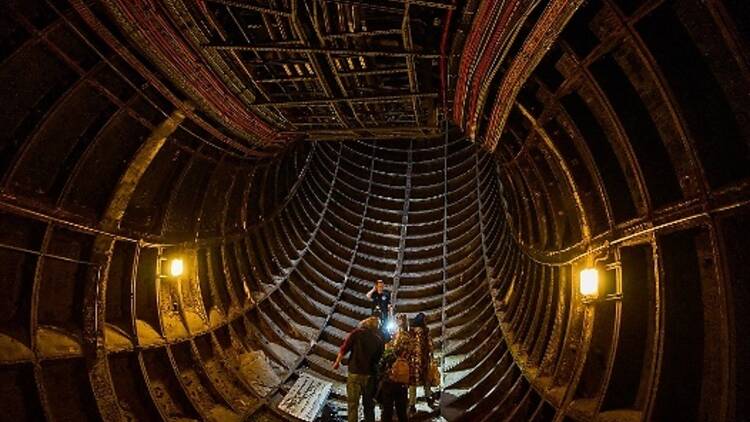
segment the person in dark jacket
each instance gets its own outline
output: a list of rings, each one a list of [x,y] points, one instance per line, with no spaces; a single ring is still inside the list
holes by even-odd
[[[366,297],[371,301],[371,307],[372,315],[379,315],[381,324],[381,328],[385,333],[386,324],[392,313],[393,309],[391,302],[391,296],[389,291],[385,290],[385,283],[381,280],[377,280],[374,287],[366,293]]]
[[[347,406],[348,422],[358,422],[359,402],[361,396],[366,422],[374,422],[374,401],[377,367],[384,350],[384,342],[379,331],[379,318],[371,317],[362,321],[356,329],[349,333],[341,347],[333,365],[333,369],[338,369],[344,356],[349,353],[347,383]]]

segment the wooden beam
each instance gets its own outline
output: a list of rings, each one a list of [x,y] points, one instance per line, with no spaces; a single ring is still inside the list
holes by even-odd
[[[147,169],[169,136],[174,133],[185,117],[184,112],[176,110],[157,127],[156,127],[138,150],[123,174],[115,189],[101,222],[101,228],[109,232],[117,229],[131,199],[136,187]]]
[[[399,11],[394,13],[401,13],[401,9],[391,8],[387,8],[387,3],[381,0],[370,2],[359,0],[325,0],[332,3],[345,4],[380,10],[384,8],[397,10]],[[456,9],[455,5],[438,2],[421,0],[387,0],[394,3],[406,4],[408,2],[409,5],[432,8],[452,10]]]
[[[305,54],[312,53],[331,54],[351,56],[369,56],[374,57],[378,56],[391,57],[399,57],[422,58],[431,59],[440,57],[439,53],[425,53],[410,51],[360,50],[362,49],[343,49],[320,47],[314,47],[294,46],[270,44],[236,44],[210,43],[203,46],[206,48],[219,50],[258,51],[288,53],[301,53]]]
[[[422,133],[422,131],[432,131],[439,130],[439,127],[429,126],[379,126],[377,127],[359,127],[335,129],[316,129],[303,132],[291,132],[294,134],[303,134],[312,137],[330,135],[340,135],[368,133],[383,133],[387,134],[394,133],[404,133],[411,132]]]
[[[215,3],[238,8],[259,12],[259,13],[287,17],[291,15],[291,12],[282,10],[275,9],[259,6],[248,4],[240,1],[226,0],[206,0],[209,2]]]
[[[337,75],[341,77],[367,76],[384,75],[393,74],[404,73],[408,72],[408,68],[402,68],[379,69],[358,71],[342,72],[338,72]]]
[[[401,29],[388,29],[384,30],[365,31],[335,34],[325,34],[322,36],[326,39],[340,39],[366,37],[371,37],[389,35],[397,35],[401,34]]]
[[[409,93],[392,95],[373,96],[353,97],[341,97],[322,99],[316,99],[289,101],[258,103],[252,105],[255,107],[290,107],[305,106],[328,105],[333,103],[352,102],[384,103],[404,100],[408,100],[415,97],[432,98],[438,97],[438,93],[435,92],[431,93],[417,93],[413,94]]]
[[[301,76],[297,77],[276,78],[266,79],[259,79],[254,82],[258,83],[276,83],[299,82],[304,82],[317,81],[319,78],[312,76]]]
[[[329,142],[363,140],[396,140],[437,139],[443,137],[444,133],[432,133],[414,132],[410,133],[406,132],[393,132],[395,133],[363,134],[353,134],[324,135],[312,136],[303,139],[303,141],[312,142]]]

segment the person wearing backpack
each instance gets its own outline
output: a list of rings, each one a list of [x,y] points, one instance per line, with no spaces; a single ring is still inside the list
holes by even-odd
[[[386,346],[386,351],[380,365],[380,388],[381,422],[391,422],[394,408],[399,422],[408,422],[407,412],[408,400],[408,385],[410,381],[410,366],[411,354],[416,353],[414,340],[408,329],[408,320],[404,314],[400,314],[396,317],[397,331],[393,338]]]

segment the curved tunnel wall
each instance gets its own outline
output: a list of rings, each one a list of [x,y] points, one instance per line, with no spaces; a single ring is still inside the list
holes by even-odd
[[[2,144],[2,315],[0,330],[3,412],[19,420],[43,417],[52,420],[282,418],[270,406],[303,370],[336,382],[332,401],[342,403],[344,372],[329,369],[343,335],[367,314],[364,293],[378,276],[392,285],[399,312],[425,312],[443,367],[447,410],[464,412],[464,420],[694,420],[740,420],[748,414],[744,402],[747,375],[746,314],[747,150],[745,41],[729,16],[733,9],[717,4],[607,1],[585,4],[520,91],[497,150],[491,155],[458,136],[436,140],[295,144],[274,159],[246,159],[225,144],[209,117],[176,115],[168,95],[88,30],[74,9],[57,3],[16,2],[4,13],[2,63],[4,129]],[[267,398],[259,397],[242,359],[253,350],[263,350],[284,384]],[[595,259],[603,278],[602,294],[623,294],[621,299],[585,305],[577,293],[578,271]],[[175,253],[189,257],[189,275],[179,284],[159,277],[161,259]],[[143,170],[125,204],[116,205],[130,170],[138,168],[149,144],[155,148],[153,162]],[[531,31],[532,19],[520,31]]]
[[[748,79],[744,75],[747,41],[744,9],[733,3],[663,2],[609,2],[587,2],[577,11],[557,41],[526,80],[520,80],[519,95],[514,98],[491,97],[476,129],[478,142],[490,136],[489,111],[508,106],[510,111],[496,154],[514,239],[529,261],[510,274],[528,274],[531,280],[552,273],[553,283],[527,283],[523,289],[499,290],[501,325],[519,365],[535,387],[573,418],[680,420],[741,420],[745,414],[747,352],[742,339],[747,320],[743,257],[740,232],[747,232],[747,186],[750,157],[745,117]],[[572,309],[559,356],[563,365],[550,369],[547,357],[533,357],[527,325],[551,305],[541,303],[534,293],[571,281],[575,287],[579,270],[595,262],[603,277],[603,292],[623,299]],[[528,56],[509,53],[504,68],[511,68]],[[515,75],[501,75],[490,81],[493,88],[504,85]],[[522,26],[521,35],[537,30],[533,19]],[[523,49],[520,36],[509,51]]]

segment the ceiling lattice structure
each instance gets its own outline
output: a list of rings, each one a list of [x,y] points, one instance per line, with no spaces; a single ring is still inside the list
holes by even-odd
[[[441,61],[445,60],[447,42],[440,43],[447,28],[446,19],[456,7],[447,3],[420,1],[379,2],[334,0],[249,2],[224,0],[190,1],[126,1],[106,0],[107,6],[128,35],[181,87],[206,109],[244,138],[261,145],[295,139],[320,140],[431,138],[442,134],[438,112],[441,94]]]

